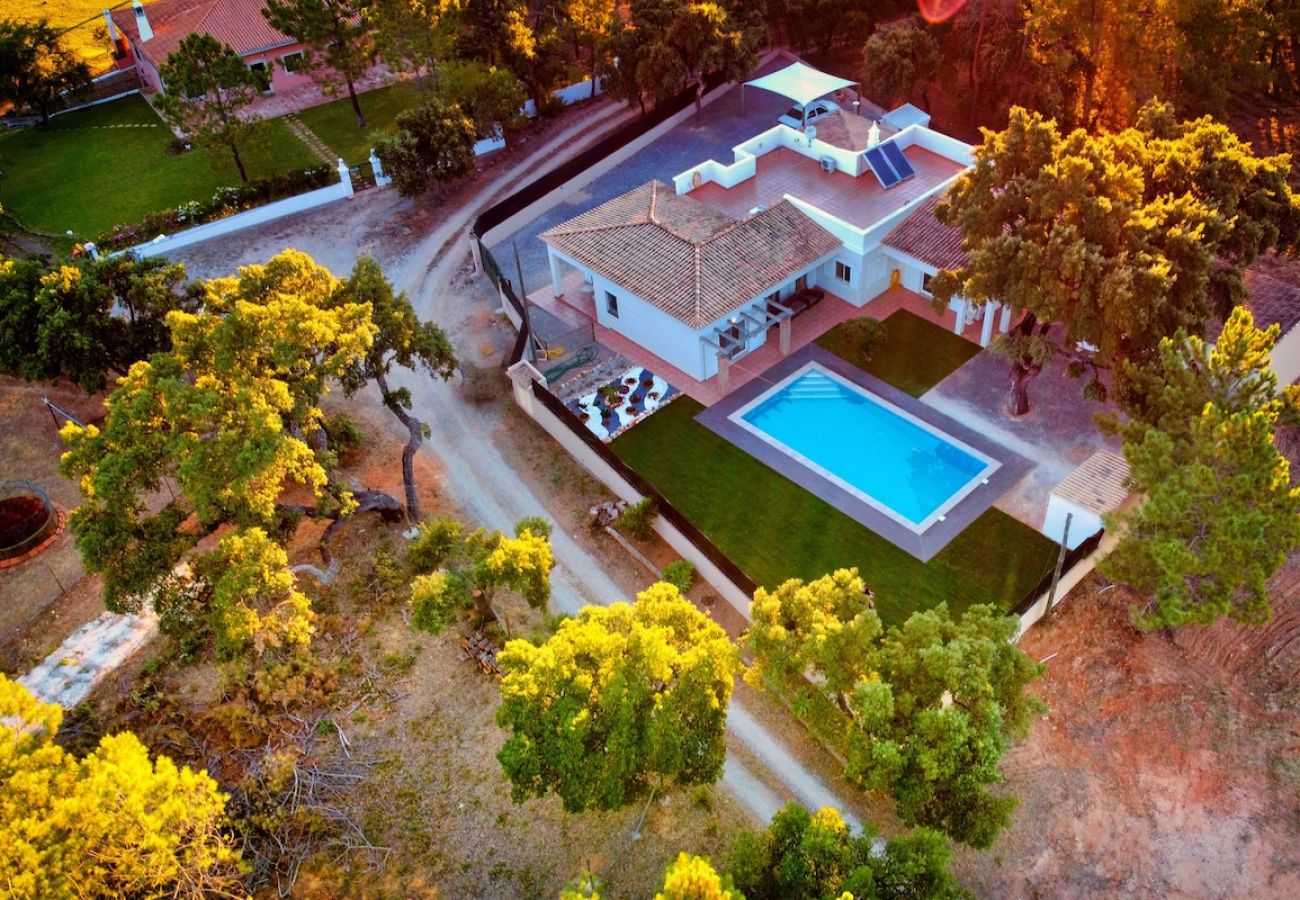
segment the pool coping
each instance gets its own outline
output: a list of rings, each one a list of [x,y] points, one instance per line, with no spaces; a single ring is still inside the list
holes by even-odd
[[[989,508],[1033,467],[1030,461],[938,411],[914,397],[812,343],[791,354],[696,416],[696,421],[851,518],[923,562],[928,562]],[[944,518],[921,532],[911,529],[735,422],[730,417],[812,361],[849,382],[873,394],[942,434],[956,439],[997,463],[997,468],[987,476],[988,484],[979,484],[944,513]]]

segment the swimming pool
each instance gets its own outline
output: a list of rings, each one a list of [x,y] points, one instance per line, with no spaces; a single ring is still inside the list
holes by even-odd
[[[729,420],[914,532],[923,532],[972,491],[981,486],[1000,463],[815,362],[810,362],[729,415]]]

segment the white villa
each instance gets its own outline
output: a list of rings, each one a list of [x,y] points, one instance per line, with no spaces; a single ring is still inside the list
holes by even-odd
[[[971,163],[971,146],[929,129],[926,115],[910,105],[885,116],[880,124],[843,110],[801,131],[781,123],[734,148],[732,164],[708,160],[676,176],[671,184],[650,182],[544,232],[554,296],[563,295],[566,267],[577,270],[593,296],[597,323],[623,336],[700,382],[726,373],[730,365],[771,340],[780,340],[782,354],[789,350],[790,320],[829,293],[862,308],[895,285],[926,296],[930,275],[961,262],[960,234],[935,220],[934,207],[946,189]],[[982,318],[981,344],[989,344],[995,323],[1004,331],[1010,326],[1010,311],[991,304],[980,309],[957,298],[949,306],[956,333]]]

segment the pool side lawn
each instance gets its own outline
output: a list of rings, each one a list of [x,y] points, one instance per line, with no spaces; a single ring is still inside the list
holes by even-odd
[[[978,345],[909,311],[900,309],[885,318],[883,322],[887,337],[884,343],[867,362],[863,361],[860,351],[848,341],[848,333],[843,324],[831,328],[815,341],[817,345],[910,394],[919,397],[981,351]]]
[[[367,122],[365,130],[358,127],[349,97],[344,92],[342,97],[325,104],[298,112],[298,118],[335,152],[341,155],[349,165],[357,165],[368,161],[370,152],[380,137],[395,130],[395,119],[400,112],[419,106],[424,98],[412,81],[396,83],[359,94],[358,99]]]
[[[79,239],[91,239],[117,224],[137,222],[146,214],[175,207],[184,202],[210,197],[218,188],[241,183],[229,152],[198,150],[176,155],[166,153],[173,134],[140,96],[133,96],[60,116],[43,125],[0,135],[0,205],[27,227],[58,235],[72,229]],[[263,124],[260,142],[245,148],[243,155],[251,179],[320,164],[318,160],[280,121],[271,120]]]
[[[703,407],[691,397],[682,397],[630,429],[609,445],[617,455],[656,486],[664,496],[758,584],[771,588],[792,577],[812,580],[838,568],[857,567],[876,595],[877,610],[887,623],[900,624],[913,612],[947,602],[954,612],[976,603],[990,603],[1008,610],[1054,565],[1056,546],[1046,537],[995,508],[987,511],[929,562],[924,564],[693,420]]]

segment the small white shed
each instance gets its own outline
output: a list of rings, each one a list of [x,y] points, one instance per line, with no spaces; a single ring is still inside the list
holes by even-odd
[[[885,113],[882,119],[885,124],[896,131],[900,131],[912,125],[917,125],[928,128],[931,120],[930,114],[910,103],[906,103],[890,112]]]
[[[1073,549],[1104,526],[1102,517],[1118,508],[1129,496],[1129,466],[1122,456],[1105,450],[1098,450],[1051,490],[1043,533],[1059,543],[1063,535],[1067,515],[1073,514],[1068,539],[1068,549]]]

